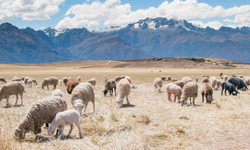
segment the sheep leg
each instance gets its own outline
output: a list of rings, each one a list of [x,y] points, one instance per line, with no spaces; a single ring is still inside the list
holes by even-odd
[[[20,94],[21,100],[21,107],[23,104],[23,93]]]
[[[70,124],[70,129],[68,134],[67,137],[69,137],[74,127],[73,124],[74,123]]]
[[[171,101],[171,93],[168,93],[168,101]]]
[[[49,85],[47,85],[47,90],[49,90]]]
[[[195,107],[195,96],[193,96],[193,104]]]
[[[223,95],[223,91],[224,89],[222,87],[221,95]]]
[[[92,101],[93,107],[93,113],[95,113],[95,103],[96,102]]]
[[[16,94],[16,102],[14,106],[16,106],[18,101],[18,94]]]
[[[8,108],[9,104],[9,97],[11,96],[7,96],[7,103],[6,105]]]
[[[130,104],[128,97],[126,97],[127,99],[127,105],[131,105]]]
[[[53,90],[57,89],[56,88],[56,85],[55,84]]]
[[[57,135],[62,137],[60,138],[64,138],[63,132],[64,130],[64,126],[66,125],[62,125],[59,129],[59,134]]]
[[[81,131],[81,129],[80,122],[78,121],[75,123],[78,128],[79,134],[79,138],[82,138]]]
[[[86,110],[88,103],[85,104],[84,112],[86,112]]]
[[[204,93],[202,93],[202,101],[204,104]]]
[[[177,97],[174,93],[174,102],[176,102],[176,97]]]
[[[114,88],[115,95],[116,97],[116,88]]]

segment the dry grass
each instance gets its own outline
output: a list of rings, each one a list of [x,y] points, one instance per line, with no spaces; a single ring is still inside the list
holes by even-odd
[[[231,69],[200,69],[192,68],[186,69],[182,68],[152,67],[148,68],[144,67],[133,68],[111,68],[114,66],[121,65],[121,62],[97,61],[95,62],[72,62],[64,63],[29,65],[0,65],[0,73],[9,81],[15,76],[29,76],[37,79],[39,85],[32,88],[26,87],[27,93],[24,94],[24,107],[17,107],[3,108],[6,104],[6,100],[0,101],[0,149],[119,149],[123,150],[132,149],[238,149],[248,149],[250,146],[250,123],[249,119],[250,115],[250,110],[249,91],[243,92],[237,96],[221,96],[219,91],[214,91],[213,101],[211,105],[202,103],[200,93],[196,101],[196,106],[187,106],[181,107],[180,104],[168,101],[166,93],[158,93],[154,92],[153,84],[154,78],[169,75],[180,80],[184,76],[189,76],[194,79],[198,78],[200,80],[204,74],[218,76],[220,72],[229,75],[236,74],[249,75],[250,73],[248,65]],[[79,140],[77,128],[75,127],[69,139],[61,140],[49,137],[44,129],[40,135],[36,137],[31,133],[26,134],[26,140],[22,141],[16,141],[13,136],[13,130],[25,115],[32,103],[51,94],[53,90],[41,90],[41,83],[44,77],[55,76],[61,79],[65,76],[75,78],[80,75],[84,81],[96,76],[97,81],[97,85],[95,89],[96,103],[96,113],[92,115],[93,108],[90,102],[88,106],[87,111],[81,118],[81,125],[83,138]],[[133,84],[137,85],[138,89],[132,89],[131,94],[129,97],[132,107],[117,108],[115,102],[116,96],[109,96],[103,97],[101,92],[104,86],[103,79],[104,74],[109,78],[114,78],[119,75],[129,75],[132,79]],[[73,109],[70,100],[70,95],[66,93],[66,86],[57,86],[63,91],[68,104],[68,109]],[[10,102],[12,106],[15,102],[15,97],[12,96]],[[69,127],[65,127],[65,134],[69,131]],[[168,82],[164,82],[163,89],[165,92],[165,87]]]

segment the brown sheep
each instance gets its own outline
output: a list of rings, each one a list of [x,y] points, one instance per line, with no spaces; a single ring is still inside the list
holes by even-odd
[[[68,80],[66,86],[67,84],[67,91],[70,95],[71,94],[73,90],[79,83],[76,79],[70,79]]]

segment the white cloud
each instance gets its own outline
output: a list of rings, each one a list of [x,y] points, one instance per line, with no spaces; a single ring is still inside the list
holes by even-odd
[[[84,27],[95,28],[99,26],[99,25],[103,25],[108,27],[113,26],[125,26],[130,23],[139,21],[137,20],[148,18],[165,17],[169,19],[172,18],[180,20],[180,19],[193,20],[199,20],[210,19],[215,17],[223,19],[227,17],[234,17],[233,22],[236,22],[250,26],[250,5],[244,5],[239,7],[235,7],[226,9],[220,6],[213,7],[206,3],[198,3],[197,0],[175,0],[171,2],[165,1],[157,8],[153,7],[146,9],[139,9],[135,11],[131,11],[131,7],[130,4],[126,4],[122,5],[120,0],[106,0],[105,2],[93,1],[92,2],[88,0],[84,3],[72,6],[67,12],[64,19],[63,19],[57,24],[56,29],[61,30],[67,28],[73,28]],[[202,24],[202,26],[209,26],[217,28],[223,24],[223,22],[213,21],[215,22],[209,22],[205,24]],[[68,16],[73,15],[73,18]],[[229,21],[228,19],[224,21]],[[91,2],[87,3],[86,2]]]
[[[28,21],[37,20],[46,20],[50,19],[50,16],[52,16],[58,12],[59,10],[59,5],[63,3],[66,0],[0,0],[0,21],[7,21],[20,17],[24,20],[30,20]]]
[[[208,27],[213,28],[218,30],[222,25],[223,27],[223,24],[217,21],[207,22],[209,23],[204,23],[201,21],[188,21],[191,23],[199,27],[204,28]]]

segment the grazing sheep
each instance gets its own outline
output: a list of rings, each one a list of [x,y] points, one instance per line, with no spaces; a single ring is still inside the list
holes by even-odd
[[[116,83],[114,79],[108,79],[105,83],[103,92],[105,97],[109,90],[110,93],[110,95],[111,97],[113,93],[113,89],[116,96]]]
[[[59,86],[62,86],[62,82],[63,82],[60,78],[59,82]]]
[[[78,75],[77,80],[80,84],[81,80],[81,77],[79,76]]]
[[[213,77],[210,77],[211,85],[215,90],[217,90],[216,85],[217,87],[217,80],[215,76],[211,76]]]
[[[90,83],[91,83],[95,90],[96,80],[95,78],[92,78],[87,81]]]
[[[52,92],[51,96],[59,96],[63,98],[64,94],[60,89],[56,89]]]
[[[64,77],[63,80],[64,85],[67,86],[67,83],[69,79],[66,77]]]
[[[210,83],[209,82],[209,78],[205,76],[205,77],[202,78],[201,82],[202,84],[206,82]]]
[[[29,132],[30,131],[32,131],[35,135],[41,132],[41,128],[44,124],[45,123],[47,124],[52,122],[55,117],[57,113],[62,111],[67,110],[67,102],[62,98],[58,96],[54,96],[52,97],[48,97],[44,99],[33,103],[30,108],[26,115],[18,126],[15,130],[14,132],[15,136],[19,139],[23,139],[25,138],[25,134]]]
[[[218,78],[217,81],[217,87],[216,85],[217,90],[221,89],[219,88],[222,87],[222,84],[220,80]]]
[[[160,78],[156,78],[154,81],[154,86],[156,91],[157,89],[157,93],[161,93],[162,81],[162,79]]]
[[[27,84],[29,87],[32,87],[32,79],[28,79]]]
[[[93,114],[95,111],[95,98],[93,86],[90,83],[84,82],[77,85],[72,92],[71,98],[71,102],[75,110],[76,109],[81,115],[81,112],[84,106],[84,112],[85,112],[89,101],[91,101],[93,105]]]
[[[222,84],[222,88],[221,95],[223,95],[223,91],[225,88],[225,94],[226,96],[226,91],[230,92],[229,93],[229,95],[234,94],[232,95],[237,95],[237,93],[239,93],[236,89],[234,85],[231,83],[227,81],[224,81]]]
[[[120,106],[120,108],[123,107],[123,100],[126,96],[127,101],[127,105],[131,105],[130,104],[128,97],[130,93],[130,84],[128,80],[126,79],[122,79],[118,82],[117,86],[118,94],[116,102],[119,108]]]
[[[116,82],[118,83],[120,80],[125,78],[125,76],[117,76],[115,79]]]
[[[7,80],[5,78],[0,76],[0,81],[6,83],[7,83]]]
[[[82,138],[81,132],[80,119],[80,115],[78,111],[74,110],[65,110],[67,111],[59,112],[57,113],[55,117],[51,123],[52,124],[48,127],[47,128],[48,135],[53,135],[57,127],[59,130],[59,136],[61,135],[62,138],[64,138],[64,134],[63,133],[65,125],[70,125],[70,129],[68,134],[67,137],[69,137],[73,129],[73,123],[75,123],[75,124],[78,128],[79,133],[79,137]]]
[[[243,89],[241,90],[245,91],[249,88],[247,86],[242,79],[235,77],[233,77],[231,78],[227,81],[231,83],[238,89],[236,90]]]
[[[166,91],[168,95],[168,100],[171,101],[171,94],[174,94],[174,102],[176,102],[176,97],[178,97],[178,102],[180,100],[182,93],[182,88],[179,86],[173,83],[168,83],[166,87]]]
[[[125,76],[125,80],[126,79],[129,81],[130,85],[132,81],[130,77],[129,76]]]
[[[174,82],[179,81],[175,78],[172,78],[172,82]]]
[[[246,85],[250,85],[250,77],[246,77],[244,80],[244,81]]]
[[[183,77],[182,80],[184,83],[185,84],[189,82],[192,82],[192,79],[191,78],[186,76],[187,77]]]
[[[73,90],[79,83],[76,79],[69,79],[67,82],[67,91],[70,95],[71,94]]]
[[[183,81],[177,81],[173,82],[173,83],[179,86],[183,89],[184,83]]]
[[[171,81],[171,76],[169,74],[166,79],[166,81]]]
[[[33,81],[31,82],[34,83],[36,85],[38,85],[37,80],[33,78],[29,78]]]
[[[202,84],[201,89],[202,101],[204,104],[204,95],[206,98],[206,103],[210,103],[211,104],[213,97],[212,98],[213,93],[213,90],[211,85],[209,84],[211,83],[205,82],[203,83]]]
[[[160,78],[164,81],[166,81],[167,77],[165,76],[164,76]]]
[[[12,82],[8,83],[2,86],[2,88],[0,90],[0,101],[3,101],[1,100],[5,98],[7,99],[7,103],[6,106],[9,106],[9,97],[12,95],[16,95],[16,101],[15,106],[17,105],[18,99],[18,94],[20,95],[21,99],[21,107],[23,104],[23,93],[25,92],[25,88],[23,84],[20,82]]]
[[[185,105],[183,104],[186,103],[188,98],[190,97],[190,106],[191,104],[191,97],[193,97],[193,105],[195,105],[195,99],[198,95],[198,87],[197,83],[193,82],[188,82],[188,83],[184,85],[181,97],[181,100],[180,101],[182,102],[181,106]]]
[[[43,90],[45,86],[47,86],[47,90],[49,90],[49,85],[53,85],[54,86],[53,90],[55,90],[58,83],[58,79],[55,77],[48,77],[50,78],[45,78],[42,83],[42,88]]]

